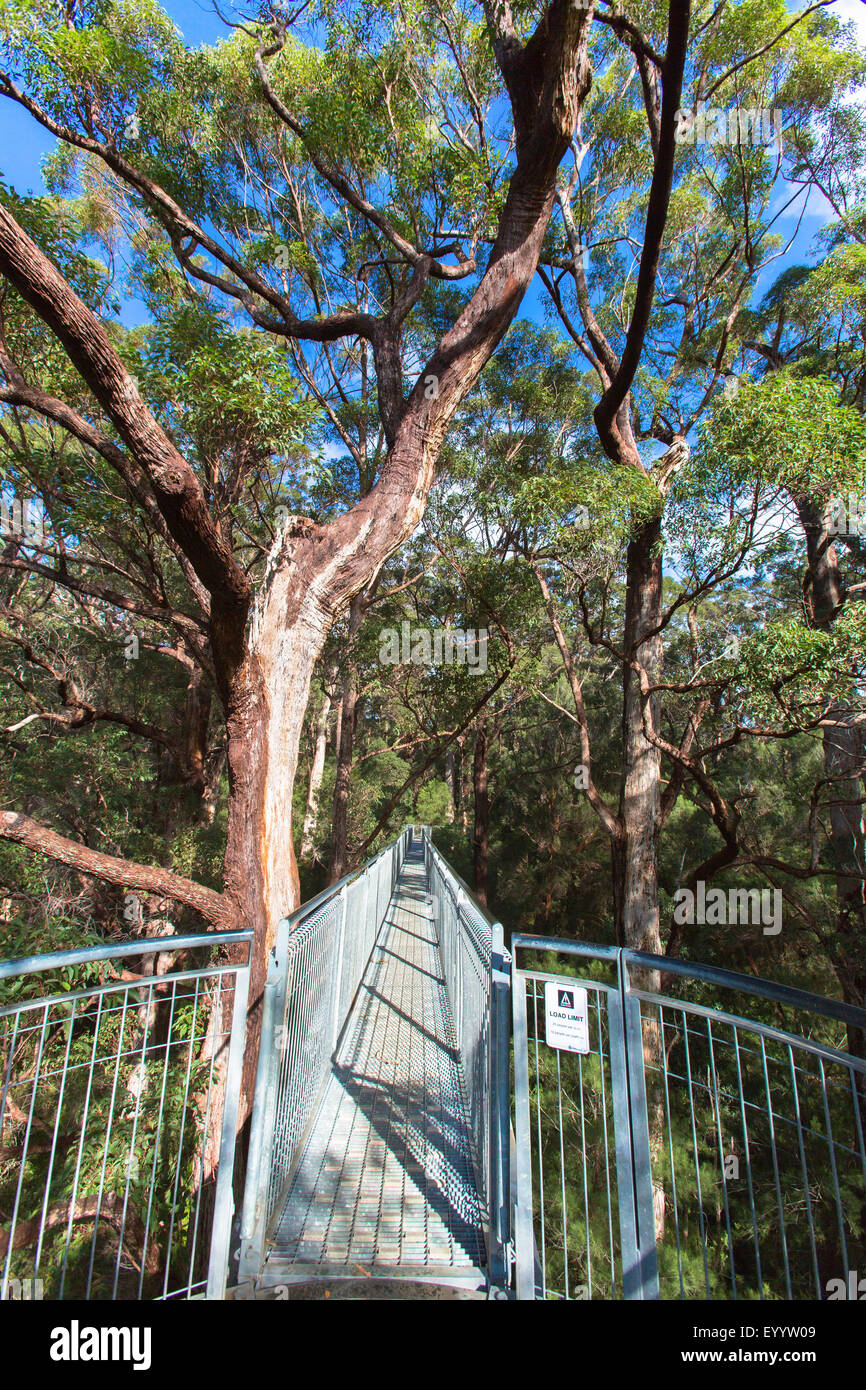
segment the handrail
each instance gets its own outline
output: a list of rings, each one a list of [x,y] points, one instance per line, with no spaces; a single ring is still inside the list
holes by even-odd
[[[51,1298],[219,1298],[224,1297],[232,1210],[232,1183],[250,974],[248,962],[209,963],[123,978],[13,1000],[0,1006],[0,1128],[4,1144],[20,1150],[17,1180],[9,1177],[0,1260],[0,1300],[24,1278]],[[175,956],[178,952],[253,941],[251,928],[230,931],[141,938],[0,961],[0,981],[128,957]],[[88,1203],[92,1230],[86,1243],[75,1239],[75,1209]],[[49,1219],[59,1206],[69,1213],[61,1222]],[[42,1145],[43,1130],[53,1136],[47,1148]]]
[[[229,942],[252,942],[253,929],[233,929],[233,930],[197,933],[168,937],[143,937],[112,945],[103,945],[0,960],[0,979],[10,978],[22,974],[42,972],[72,965],[122,957],[200,948],[210,948]]]
[[[822,1015],[866,1030],[866,1009],[782,983],[759,978],[713,965],[670,958],[616,946],[570,941],[556,938],[516,933],[512,937],[512,950],[536,950],[615,962],[620,958],[625,964],[691,978],[733,989]],[[640,997],[649,997],[640,989],[635,989],[629,981],[629,991]],[[663,992],[657,997],[675,998]]]
[[[681,961],[620,947],[516,933],[512,938],[517,1166],[516,1254],[518,1298],[577,1298],[623,1294],[624,1298],[693,1297],[824,1297],[820,1259],[844,1275],[866,1188],[866,1060],[837,1048],[828,1028],[816,1037],[811,1025],[801,1034],[745,1014],[737,999],[719,1001],[648,989],[629,979],[629,970],[657,972],[754,997],[853,1027],[866,1028],[866,1010],[801,989],[703,963]],[[547,992],[552,984],[576,984],[583,993],[583,1046],[548,1037]],[[537,969],[520,954],[528,950],[617,965],[616,984],[593,978],[589,971],[557,975],[555,964]],[[551,1119],[567,1095],[581,1126],[565,1142]],[[704,1215],[708,1191],[725,1220],[727,1239],[713,1242]],[[600,1164],[605,1180],[593,1191],[587,1185],[587,1169]],[[801,1224],[789,1215],[797,1191],[808,1220]],[[541,1242],[541,1278],[535,1268],[534,1229]],[[815,1187],[811,1175],[819,1166],[825,1180]],[[619,1227],[619,1247],[615,1254],[613,1232]]]

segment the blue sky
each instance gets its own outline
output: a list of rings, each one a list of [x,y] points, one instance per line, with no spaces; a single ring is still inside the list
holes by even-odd
[[[5,181],[12,184],[22,193],[43,191],[40,167],[41,158],[50,151],[53,143],[33,120],[7,100],[0,100],[0,170]],[[227,32],[208,0],[162,0],[164,8],[174,21],[189,44],[194,45],[213,41]],[[860,32],[862,42],[866,45],[866,0],[835,0],[833,11],[841,18],[854,20]],[[228,0],[219,7],[230,17],[235,6]],[[798,7],[789,1],[789,8],[794,12]]]
[[[40,193],[45,190],[41,174],[41,160],[52,149],[54,142],[38,124],[12,102],[0,99],[0,173],[5,182],[12,185],[21,193]],[[215,40],[228,32],[208,0],[162,0],[164,8],[177,25],[188,44],[195,46]],[[813,196],[797,242],[787,258],[775,262],[765,277],[769,283],[787,263],[805,258],[814,234],[827,219],[828,210]],[[841,18],[853,20],[857,25],[862,42],[866,46],[866,0],[835,0],[833,11]],[[541,286],[534,285],[524,303],[522,314],[537,319],[542,299]],[[785,238],[792,234],[797,213],[793,210],[776,227]],[[127,303],[122,314],[124,322],[132,324],[142,319],[137,305]],[[228,15],[243,12],[241,8],[227,0],[219,7]],[[784,192],[780,190],[777,206],[784,202]],[[792,13],[801,7],[788,1]]]
[[[4,99],[0,101],[0,167],[4,182],[12,185],[21,193],[42,193],[44,189],[41,173],[41,159],[53,149],[54,142],[38,124],[11,101]],[[163,7],[177,25],[189,45],[195,46],[213,41],[228,32],[206,0],[162,0]],[[228,3],[220,6],[224,13],[231,15],[233,6]]]

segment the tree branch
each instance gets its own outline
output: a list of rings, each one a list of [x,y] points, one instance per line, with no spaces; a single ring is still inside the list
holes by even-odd
[[[0,816],[0,837],[22,845],[36,853],[44,855],[88,875],[134,890],[153,893],[173,900],[193,909],[217,929],[230,930],[237,926],[234,905],[224,895],[160,867],[144,865],[90,849],[53,831],[19,812],[1,811]]]

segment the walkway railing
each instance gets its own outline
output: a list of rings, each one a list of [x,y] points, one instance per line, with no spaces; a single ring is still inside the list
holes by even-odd
[[[233,1157],[248,991],[248,964],[219,963],[215,947],[250,942],[250,931],[130,941],[0,963],[0,1298],[143,1299],[223,1295],[229,1250]],[[204,951],[206,963],[184,968],[184,961]]]
[[[280,923],[269,963],[243,1204],[231,1267],[232,1283],[250,1286],[260,1275],[274,1225],[380,931],[406,855],[423,843],[427,887],[447,997],[461,1067],[486,1244],[490,1290],[522,1298],[840,1299],[857,1298],[866,1260],[866,1011],[796,989],[707,966],[551,938],[515,936],[508,956],[501,931],[420,829],[406,831],[373,861]],[[250,967],[220,959],[226,944],[245,955],[250,931],[132,941],[0,963],[0,1297],[140,1299],[225,1296],[230,1254],[233,1168]],[[509,990],[513,1009],[515,1139],[510,1132]],[[436,1108],[425,1080],[412,1104]]]
[[[503,1290],[510,1283],[510,1128],[509,985],[502,925],[493,920],[432,844],[428,827],[422,827],[427,877],[454,1026],[464,1074],[480,1194],[487,1221],[488,1265],[492,1285]]]
[[[294,1158],[330,1068],[332,1057],[381,927],[411,839],[411,830],[407,829],[360,872],[348,876],[279,923],[264,994],[261,1037],[244,1200],[241,1218],[238,1281],[241,1285],[259,1276],[269,1229],[288,1182]]]
[[[866,1011],[810,993],[720,969],[617,949],[537,937],[515,936],[513,984],[517,1171],[517,1289],[519,1298],[618,1298],[806,1299],[847,1298],[854,1272],[866,1268],[866,1062],[845,1050],[852,1031],[866,1030]],[[572,1051],[556,1031],[563,1017],[580,1049]],[[675,992],[654,988],[659,979],[677,982]],[[746,997],[752,1001],[749,1018],[739,1012]]]

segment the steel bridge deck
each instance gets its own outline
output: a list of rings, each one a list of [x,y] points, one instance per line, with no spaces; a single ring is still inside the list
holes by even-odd
[[[348,1018],[271,1235],[262,1284],[284,1277],[351,1275],[473,1279],[485,1262],[485,1243],[459,1054],[455,1039],[438,945],[427,894],[423,858],[417,851],[408,855],[353,1007]]]

